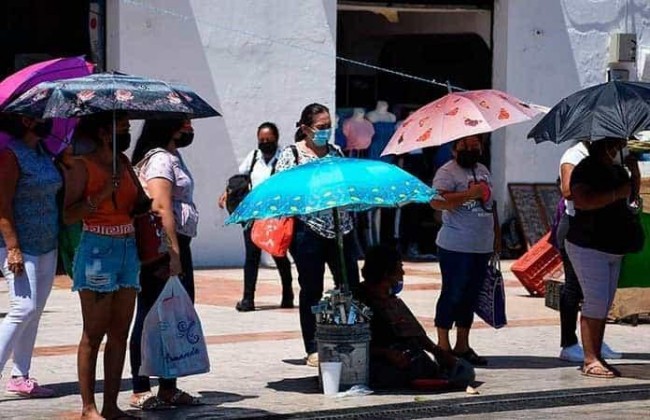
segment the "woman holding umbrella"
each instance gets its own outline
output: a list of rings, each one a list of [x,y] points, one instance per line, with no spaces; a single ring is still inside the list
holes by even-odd
[[[13,353],[14,367],[6,388],[6,392],[23,397],[38,398],[54,396],[53,390],[42,387],[29,376],[32,355],[40,318],[53,285],[57,261],[57,240],[59,224],[59,212],[57,202],[57,194],[62,185],[62,180],[49,154],[44,151],[41,140],[49,135],[52,122],[25,117],[3,116],[1,129],[11,135],[12,139],[0,154],[0,267],[9,287],[9,309],[0,326],[0,372]]]
[[[638,218],[629,207],[628,200],[634,195],[630,176],[622,166],[613,164],[626,140],[611,138],[591,142],[588,155],[573,169],[570,186],[576,214],[570,221],[565,243],[567,253],[575,269],[584,297],[580,322],[584,356],[583,375],[610,379],[620,374],[605,361],[601,353],[607,316],[611,307],[617,287],[622,259],[625,254],[641,251],[644,241],[644,233]],[[640,176],[636,161],[628,159],[626,164],[637,181]]]
[[[75,134],[94,141],[96,146],[94,151],[82,157],[74,167],[74,177],[80,181],[66,184],[64,222],[68,224],[83,221],[83,230],[75,258],[73,273],[73,291],[79,291],[83,321],[83,332],[78,351],[78,372],[82,404],[82,418],[116,418],[126,416],[117,406],[117,402],[125,356],[127,338],[139,285],[139,261],[134,237],[133,215],[139,196],[134,174],[128,159],[123,153],[130,145],[129,121],[126,116],[112,113],[103,113],[81,118]],[[107,340],[104,352],[105,380],[103,408],[100,415],[97,409],[94,396],[97,355],[104,336]],[[115,157],[113,153],[113,141],[118,152]],[[115,158],[117,171],[112,172]]]
[[[337,244],[335,225],[332,210],[318,213],[297,217],[290,251],[296,263],[300,288],[299,303],[300,320],[303,340],[307,355],[306,362],[309,366],[318,367],[318,356],[315,338],[316,324],[315,317],[310,308],[317,304],[323,294],[325,265],[327,264],[332,272],[337,285],[341,285],[342,273]],[[296,139],[301,139],[296,144],[286,147],[280,155],[276,168],[278,172],[328,156],[343,156],[339,148],[330,144],[331,132],[331,118],[328,108],[318,103],[313,103],[304,108],[297,126]],[[350,288],[355,289],[359,283],[356,247],[352,232],[353,228],[352,216],[342,211],[340,223],[344,236],[345,267]]]
[[[148,195],[153,199],[152,208],[161,218],[164,231],[169,243],[169,275],[178,277],[193,302],[195,293],[192,257],[190,242],[197,235],[198,212],[193,201],[194,180],[178,150],[189,146],[193,143],[194,131],[190,121],[185,119],[156,119],[146,121],[141,134],[136,144],[132,159],[138,169],[139,177]],[[159,378],[159,388],[157,397],[152,394],[149,377],[139,375],[142,360],[141,355],[142,334],[145,318],[164,289],[168,276],[160,277],[155,270],[158,265],[154,263],[152,267],[143,266],[140,275],[141,290],[137,299],[137,311],[130,342],[130,357],[133,387],[133,394],[130,406],[146,410],[165,406],[197,405],[199,400],[176,387],[176,378]]]

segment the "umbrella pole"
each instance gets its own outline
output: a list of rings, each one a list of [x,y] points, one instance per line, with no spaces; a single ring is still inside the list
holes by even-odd
[[[116,189],[118,180],[117,169],[117,155],[116,132],[116,113],[114,107],[112,115],[113,116],[112,121],[112,180],[113,184],[112,201],[115,209],[117,209],[116,193]]]
[[[341,292],[348,292],[350,288],[348,283],[346,262],[345,262],[343,234],[340,223],[340,217],[339,213],[338,208],[333,208],[332,211],[333,212],[334,228],[336,233],[337,245],[339,256],[339,265],[341,272]]]

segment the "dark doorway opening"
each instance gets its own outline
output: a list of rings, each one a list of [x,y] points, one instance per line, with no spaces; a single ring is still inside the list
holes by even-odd
[[[338,17],[337,55],[386,69],[471,90],[491,88],[492,74],[491,27],[492,23],[491,2],[481,2],[474,10],[446,12],[441,7],[425,10],[433,5],[417,4],[422,9],[418,12],[412,2],[399,2],[413,6],[403,12],[396,6],[397,15],[378,10],[374,5],[365,10],[350,10],[350,2],[341,1]],[[398,122],[407,117],[410,112],[447,94],[447,87],[437,85],[340,60],[337,63],[336,94],[337,116],[343,125],[354,107],[361,107],[368,111],[374,109],[378,101],[386,101]],[[395,222],[395,210],[382,210],[380,237],[382,243],[397,243],[407,257],[419,255],[431,255],[436,253],[435,238],[440,225],[440,217],[427,205],[409,205],[402,209],[399,223]],[[421,155],[407,155],[395,158],[394,162],[430,185],[437,169],[451,157],[449,147],[423,149]],[[490,150],[488,139],[482,161],[489,166]],[[453,4],[440,0],[436,5]],[[479,2],[466,1],[466,5],[475,5]],[[446,20],[454,20],[451,26]]]
[[[98,70],[104,70],[105,54],[105,0],[2,0],[0,4],[0,60],[0,79],[33,63],[58,57],[75,56],[83,56],[97,64]]]

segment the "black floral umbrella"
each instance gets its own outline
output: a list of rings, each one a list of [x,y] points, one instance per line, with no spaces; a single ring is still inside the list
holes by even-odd
[[[108,111],[126,113],[130,119],[175,118],[202,118],[220,115],[215,109],[189,88],[159,80],[112,72],[114,73],[99,73],[84,77],[39,83],[5,107],[4,112],[15,113],[41,118],[68,118],[85,116]]]
[[[109,112],[126,114],[130,119],[181,118],[195,119],[222,115],[189,88],[159,80],[114,72],[93,74],[88,76],[54,81],[42,82],[27,91],[4,108],[3,112],[20,114],[42,119],[83,117],[95,114]],[[117,177],[116,141],[113,141],[113,175]],[[115,128],[112,133],[115,137]]]

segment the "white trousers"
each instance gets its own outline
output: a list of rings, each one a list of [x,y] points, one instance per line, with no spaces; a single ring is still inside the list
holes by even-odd
[[[39,323],[47,300],[50,294],[56,272],[57,256],[57,249],[38,256],[23,254],[25,269],[21,275],[16,277],[8,268],[6,248],[0,248],[0,260],[2,273],[8,283],[9,299],[9,311],[0,324],[0,372],[2,372],[7,361],[12,354],[14,364],[12,376],[28,376]]]

